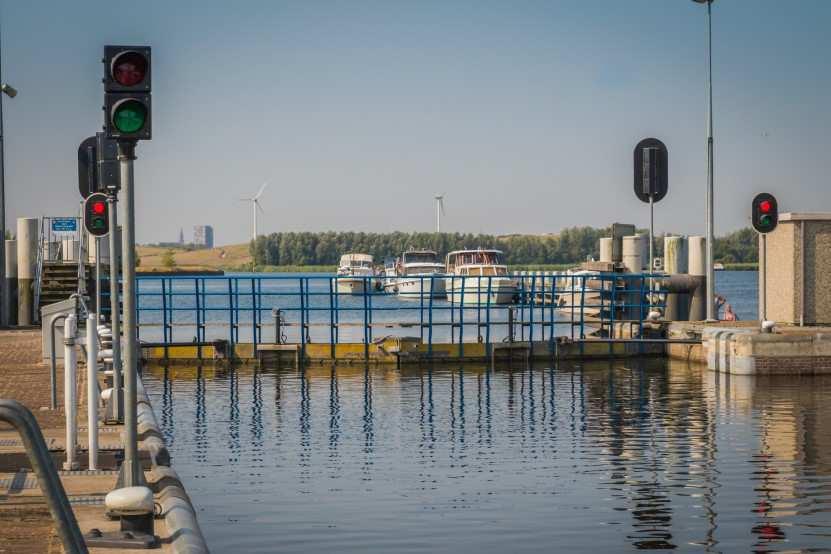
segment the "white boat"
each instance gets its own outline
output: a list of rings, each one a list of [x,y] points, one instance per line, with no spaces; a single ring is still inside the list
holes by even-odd
[[[336,280],[336,289],[338,294],[346,294],[361,295],[367,292],[371,292],[375,286],[376,281],[373,266],[373,258],[371,255],[358,253],[350,253],[342,256],[340,260]]]
[[[444,264],[439,262],[437,252],[430,250],[408,250],[395,262],[392,269],[394,277],[388,277],[385,287],[392,286],[394,291],[400,296],[406,298],[417,298],[426,297],[441,298],[445,296]],[[389,266],[387,270],[389,276]]]
[[[475,250],[461,250],[448,253],[446,263],[445,289],[449,300],[455,303],[463,303],[471,306],[491,304],[509,304],[515,300],[518,290],[518,286],[516,280],[508,276],[508,270],[502,251],[493,249],[477,249]]]

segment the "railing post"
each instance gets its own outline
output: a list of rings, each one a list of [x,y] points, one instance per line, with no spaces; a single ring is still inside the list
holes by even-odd
[[[464,347],[463,343],[464,339],[464,308],[465,288],[467,277],[463,276],[462,278],[461,291],[459,306],[459,348],[458,350],[460,358],[464,356]]]
[[[299,331],[300,335],[301,351],[302,358],[305,358],[306,335],[305,334],[305,306],[304,283],[303,277],[299,277],[300,311],[300,326]]]
[[[332,279],[327,279],[328,283],[329,314],[330,326],[329,332],[330,336],[330,356],[334,362],[336,356],[335,337],[335,309],[336,311],[335,302],[335,298],[333,292],[333,288],[334,288]]]
[[[74,314],[70,314],[65,318],[64,329],[64,390],[65,396],[64,405],[66,424],[66,442],[65,446],[66,460],[63,465],[65,470],[73,470],[79,468],[76,459],[77,425],[76,378],[77,360],[75,346],[75,336],[77,332],[77,318]]]
[[[535,304],[536,282],[536,275],[531,275],[531,288],[530,292],[529,313],[529,342],[531,343],[531,347],[533,350],[534,311]]]
[[[364,331],[363,336],[365,360],[368,360],[369,346],[369,337],[368,333],[369,329],[368,318],[368,305],[367,290],[366,290],[368,282],[366,277],[363,277],[363,285],[362,289],[363,295],[363,309]]]
[[[492,276],[488,276],[488,282],[486,300],[486,333],[485,346],[488,358],[492,357],[491,340],[491,323],[490,319],[491,313]]]
[[[229,318],[229,346],[230,350],[229,355],[233,359],[234,345],[234,305],[233,288],[232,279],[229,277],[227,281],[228,287]]]
[[[433,296],[431,293],[428,303],[428,325],[427,329],[428,333],[428,357],[432,358],[433,334]]]
[[[256,279],[252,277],[251,280],[252,313],[252,340],[254,347],[254,351],[256,354],[256,348],[258,343],[258,339],[257,335],[258,331],[258,307],[257,302]]]

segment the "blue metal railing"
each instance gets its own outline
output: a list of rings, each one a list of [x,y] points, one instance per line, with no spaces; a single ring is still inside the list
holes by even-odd
[[[322,343],[363,342],[366,353],[379,331],[396,336],[416,336],[426,343],[430,355],[434,344],[454,344],[463,354],[465,343],[482,342],[489,344],[518,335],[522,341],[553,341],[559,336],[581,339],[594,334],[615,339],[626,328],[626,336],[641,337],[644,319],[652,308],[664,306],[665,292],[650,290],[650,275],[618,273],[583,273],[558,275],[462,276],[419,276],[419,290],[425,293],[405,298],[376,286],[381,280],[376,277],[335,277],[323,275],[252,274],[216,276],[139,276],[137,294],[137,320],[140,340],[165,344],[226,340],[232,347],[239,342],[263,343],[263,328],[275,326],[270,318],[274,309],[279,309],[288,341],[300,344],[303,350],[308,342]],[[513,309],[519,317],[508,318],[508,309]],[[441,284],[446,284],[446,295],[440,295]],[[349,294],[342,285],[352,282]]]

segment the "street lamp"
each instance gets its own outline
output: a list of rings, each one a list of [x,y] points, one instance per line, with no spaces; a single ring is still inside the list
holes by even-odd
[[[713,178],[713,128],[712,73],[712,40],[711,7],[714,0],[693,0],[694,2],[707,5],[708,62],[708,76],[707,80],[708,92],[708,117],[707,140],[707,179],[706,210],[707,214],[706,233],[706,300],[707,304],[706,313],[706,320],[711,321],[716,320],[714,296],[714,262],[713,258],[714,240],[714,204],[713,199],[714,195]]]
[[[9,324],[11,298],[5,273],[5,237],[6,229],[5,206],[5,185],[4,148],[2,100],[3,93],[10,98],[14,98],[18,92],[15,88],[10,85],[3,83],[0,87],[0,232],[3,238],[0,250],[0,325],[5,326]]]

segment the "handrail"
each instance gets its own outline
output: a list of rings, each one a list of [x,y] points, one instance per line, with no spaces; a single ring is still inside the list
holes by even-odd
[[[44,247],[44,224],[47,218],[45,216],[41,218],[40,227],[40,232],[38,238],[38,244],[36,270],[34,289],[34,297],[33,310],[36,312],[34,320],[36,322],[39,318],[38,308],[40,301],[40,297],[42,290],[42,279],[44,255],[43,249]]]
[[[19,432],[43,493],[46,499],[52,516],[56,523],[65,552],[73,554],[89,553],[63,486],[55,469],[40,428],[30,410],[17,401],[9,399],[0,399],[0,420],[11,424]]]

